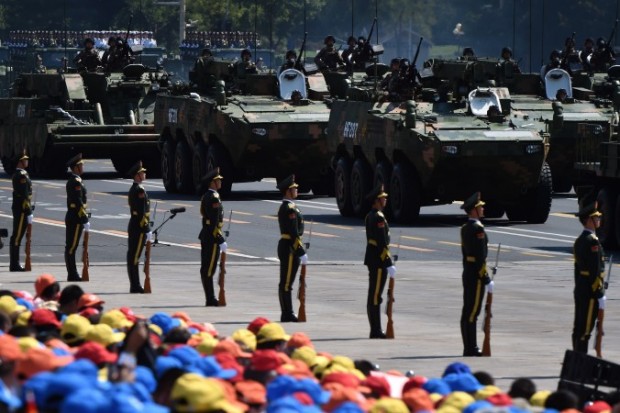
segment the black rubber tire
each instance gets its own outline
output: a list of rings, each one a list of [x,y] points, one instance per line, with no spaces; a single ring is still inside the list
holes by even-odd
[[[545,162],[542,167],[537,187],[530,189],[527,194],[526,206],[526,221],[531,224],[542,224],[546,222],[551,210],[553,186],[552,179],[551,170],[548,164]]]
[[[418,179],[412,167],[405,163],[397,163],[394,167],[390,182],[390,188],[388,201],[388,205],[392,212],[393,219],[403,224],[410,224],[414,222],[418,219],[421,205],[420,186]]]
[[[201,195],[206,189],[202,182],[202,178],[205,176],[207,169],[207,149],[205,144],[199,141],[194,147],[192,158],[192,172],[194,187],[194,194]]]
[[[319,180],[311,184],[313,195],[318,196],[326,196],[333,197],[335,196],[334,179],[334,173],[330,168],[325,174],[321,174]]]
[[[232,189],[232,185],[234,180],[234,170],[232,162],[229,155],[220,143],[214,143],[208,146],[206,161],[207,165],[207,172],[217,167],[221,168],[219,173],[223,176],[221,189],[218,191],[221,195],[226,196],[230,194]]]
[[[185,194],[189,194],[193,192],[194,188],[192,172],[192,159],[188,144],[184,141],[179,141],[177,144],[175,154],[175,185],[178,192]]]
[[[165,190],[170,193],[176,193],[177,191],[175,180],[175,146],[173,140],[168,139],[162,144],[161,157],[161,167],[162,179],[164,186]]]
[[[505,212],[505,208],[500,204],[494,201],[485,201],[486,203],[484,206],[484,215],[486,218],[495,219],[502,218]]]
[[[122,155],[116,155],[111,158],[111,161],[115,169],[122,177],[126,177],[129,170],[138,160],[131,159],[126,156]]]
[[[350,184],[351,202],[354,215],[361,218],[365,217],[370,210],[371,206],[371,202],[366,198],[372,189],[372,172],[366,161],[358,158],[354,161],[351,172]]]
[[[553,192],[556,193],[567,193],[571,191],[573,186],[572,180],[570,177],[562,176],[554,176],[553,181]]]
[[[616,202],[618,195],[617,191],[608,186],[606,186],[599,190],[597,197],[598,209],[602,214],[600,226],[596,231],[596,233],[602,245],[606,248],[615,248],[617,244],[616,233],[614,222],[614,217],[617,207]]]
[[[346,157],[342,157],[337,160],[336,167],[334,174],[334,186],[336,201],[341,215],[346,217],[353,216],[353,208],[351,200],[351,167],[350,162]]]

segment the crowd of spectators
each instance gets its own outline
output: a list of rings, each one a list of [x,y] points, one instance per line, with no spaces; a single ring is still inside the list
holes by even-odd
[[[515,413],[530,412],[553,413],[620,413],[620,392],[608,394],[607,399],[580,405],[576,396],[565,390],[554,391],[538,390],[533,381],[527,378],[515,379],[508,390],[496,387],[493,376],[486,372],[472,372],[466,364],[457,362],[448,365],[441,377],[430,378],[393,371],[381,371],[370,361],[352,359],[344,355],[333,355],[316,348],[310,337],[303,333],[287,334],[281,325],[259,317],[227,337],[221,336],[212,324],[193,320],[184,312],[154,314],[148,319],[135,313],[128,307],[108,309],[100,297],[83,291],[78,284],[67,285],[63,290],[51,274],[42,274],[35,282],[34,295],[27,291],[0,290],[0,412],[62,412],[101,413],[164,412],[287,413],[291,412],[452,413]]]
[[[187,59],[199,57],[202,50],[206,48],[230,48],[253,49],[255,46],[260,49],[261,45],[259,34],[252,32],[230,31],[187,31],[185,39],[180,43],[180,50],[182,57]]]
[[[127,31],[117,30],[98,31],[100,30],[72,31],[52,30],[14,30],[9,32],[9,38],[3,41],[2,45],[14,48],[45,47],[48,48],[60,47],[81,48],[85,39],[90,37],[95,43],[95,47],[99,49],[103,49],[107,48],[107,42],[110,37],[121,37],[124,39],[127,35]],[[157,47],[157,43],[155,39],[152,31],[129,31],[128,45],[141,45],[147,48]]]

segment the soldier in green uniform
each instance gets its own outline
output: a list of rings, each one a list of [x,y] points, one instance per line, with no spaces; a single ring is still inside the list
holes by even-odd
[[[15,272],[21,272],[26,270],[19,264],[19,253],[21,242],[26,231],[27,225],[32,223],[33,217],[33,207],[31,207],[32,189],[32,183],[26,170],[28,166],[29,157],[23,153],[18,160],[15,171],[12,177],[13,193],[12,205],[13,223],[13,231],[10,240],[10,271]]]
[[[584,228],[582,232],[576,240],[573,247],[575,288],[574,293],[575,310],[572,337],[573,350],[582,353],[587,353],[589,340],[595,323],[599,308],[604,308],[605,301],[604,292],[604,273],[603,248],[595,233],[596,229],[600,226],[602,214],[597,209],[596,202],[584,198],[578,214],[579,219]]]
[[[85,70],[91,72],[96,71],[99,66],[102,66],[102,62],[99,57],[98,52],[96,48],[94,48],[94,41],[90,38],[84,39],[84,49],[74,58],[74,62],[77,66],[78,70],[82,71]]]
[[[280,263],[280,279],[278,292],[281,310],[281,322],[298,322],[297,318],[293,310],[292,297],[292,288],[300,263],[306,265],[308,260],[302,241],[302,237],[304,229],[304,224],[303,215],[294,203],[294,199],[297,198],[298,186],[294,181],[295,177],[292,175],[278,182],[277,187],[283,195],[283,200],[278,212],[278,219],[280,231],[280,239],[278,245],[278,256]]]
[[[200,271],[201,279],[206,298],[206,306],[218,307],[219,303],[215,295],[214,289],[213,278],[217,265],[218,260],[221,252],[226,252],[227,244],[224,238],[222,230],[224,213],[222,203],[218,191],[221,187],[221,181],[223,178],[219,172],[219,168],[215,168],[206,174],[203,180],[203,184],[208,185],[208,189],[202,197],[201,201],[200,210],[202,218],[202,229],[199,235],[201,243],[201,266]]]
[[[83,171],[83,163],[82,154],[78,154],[70,159],[67,164],[71,171],[66,187],[67,199],[67,212],[65,218],[66,231],[65,260],[68,275],[67,281],[74,282],[78,282],[82,280],[76,268],[76,251],[83,231],[89,232],[90,225],[87,210],[87,192],[81,178]]]
[[[338,52],[338,50],[334,47],[335,39],[333,35],[328,35],[324,41],[325,46],[318,52],[314,59],[315,63],[321,71],[336,71],[341,68],[345,66],[345,62]]]
[[[366,197],[372,202],[372,208],[365,218],[366,235],[367,241],[364,262],[369,272],[369,284],[367,300],[367,313],[370,325],[370,339],[382,339],[387,338],[381,327],[381,319],[380,306],[382,302],[382,295],[388,275],[391,279],[396,273],[396,268],[393,264],[389,248],[390,240],[389,226],[382,211],[386,206],[388,194],[384,192],[382,183],[376,186]]]
[[[130,293],[145,293],[140,283],[139,270],[139,262],[145,243],[151,240],[152,235],[151,231],[150,214],[150,202],[148,196],[142,184],[146,178],[146,169],[142,167],[142,163],[138,162],[130,170],[128,174],[134,181],[128,193],[128,200],[130,211],[130,220],[128,226],[128,240],[127,263],[128,274],[130,283]]]
[[[461,247],[463,259],[463,271],[462,275],[463,293],[463,305],[460,323],[462,337],[464,348],[463,356],[481,356],[482,352],[477,345],[476,329],[477,319],[481,310],[481,305],[485,292],[484,286],[488,285],[487,289],[491,292],[493,285],[487,271],[486,261],[488,250],[488,239],[483,225],[480,220],[484,217],[484,203],[480,197],[480,193],[475,193],[463,203],[461,207],[468,215],[468,220],[461,228]]]

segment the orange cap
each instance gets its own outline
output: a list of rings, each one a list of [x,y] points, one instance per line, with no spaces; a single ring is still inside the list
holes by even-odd
[[[35,284],[35,289],[36,295],[37,297],[41,295],[46,288],[53,284],[57,282],[57,281],[53,275],[45,273],[46,274],[42,274],[36,279]]]
[[[252,358],[252,353],[242,351],[242,350],[238,343],[230,339],[224,339],[217,343],[213,350],[214,355],[218,353],[226,352],[232,355],[236,358]]]
[[[47,371],[51,371],[70,363],[74,360],[72,356],[56,356],[49,348],[32,348],[28,350],[23,359],[18,361],[16,368],[16,373],[19,378],[25,380],[40,372]]]
[[[92,307],[95,307],[99,305],[105,304],[105,301],[104,301],[94,294],[90,293],[86,293],[82,295],[78,301],[78,308],[81,309]]]
[[[4,334],[0,336],[0,359],[7,362],[19,360],[23,358],[23,354],[20,349],[19,343],[12,335],[8,334]]]

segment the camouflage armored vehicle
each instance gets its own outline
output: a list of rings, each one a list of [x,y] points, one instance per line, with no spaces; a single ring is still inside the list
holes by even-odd
[[[383,182],[390,196],[387,210],[397,222],[410,223],[418,218],[421,206],[444,204],[465,199],[476,191],[481,191],[486,203],[486,217],[499,218],[506,212],[510,220],[524,220],[531,223],[543,223],[547,220],[551,204],[551,172],[545,161],[548,136],[542,123],[535,123],[527,116],[510,108],[510,96],[506,88],[483,88],[471,90],[466,102],[441,98],[436,89],[424,89],[418,101],[378,103],[366,92],[358,88],[350,88],[348,101],[339,100],[332,103],[328,133],[329,150],[333,157],[336,197],[341,216],[355,215],[362,217],[371,207],[365,196],[377,182]],[[509,119],[486,117],[489,106],[496,106]]]
[[[124,174],[132,164],[141,158],[152,173],[157,174],[159,169],[158,135],[154,132],[153,119],[155,96],[160,89],[168,86],[169,80],[165,72],[151,70],[141,64],[130,64],[119,73],[22,73],[14,83],[11,97],[0,99],[0,158],[6,173],[12,173],[16,155],[26,150],[31,158],[30,170],[33,175],[57,176],[65,172],[64,162],[74,153],[81,152],[86,158],[111,159],[117,171]]]
[[[327,92],[324,80],[320,74],[307,77],[295,69],[285,70],[278,74],[272,73],[247,74],[242,79],[231,76],[230,61],[214,58],[208,65],[207,73],[191,73],[190,77],[196,86],[185,95],[162,94],[157,97],[155,112],[155,126],[161,140],[161,163],[163,182],[167,191],[188,193],[200,191],[202,177],[208,170],[219,166],[224,177],[222,192],[229,193],[233,182],[256,181],[266,177],[281,178],[294,173],[302,191],[312,190],[317,195],[330,193],[332,182],[325,131],[330,111],[322,100]]]

